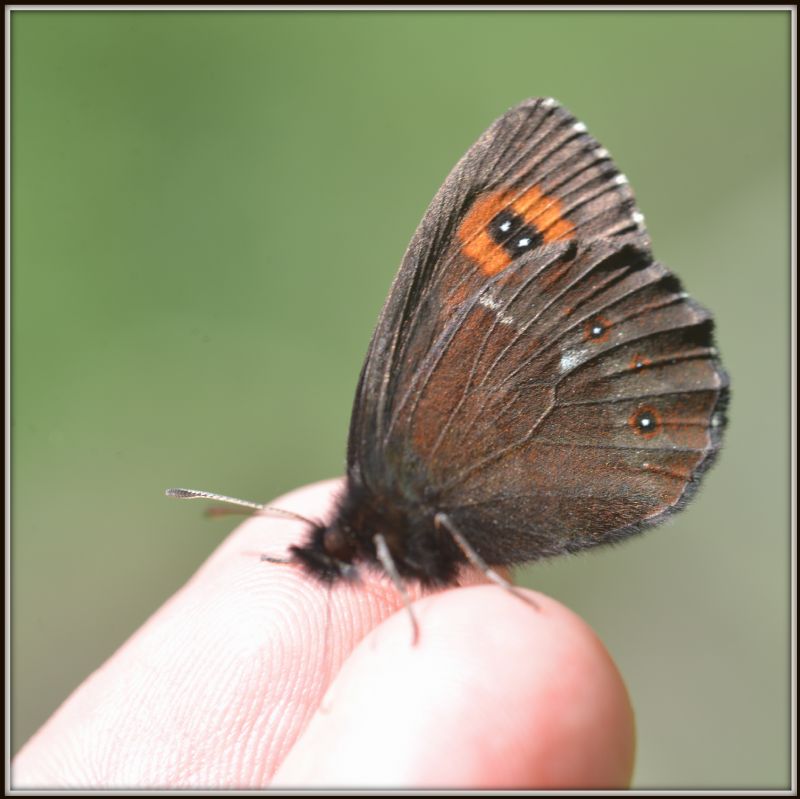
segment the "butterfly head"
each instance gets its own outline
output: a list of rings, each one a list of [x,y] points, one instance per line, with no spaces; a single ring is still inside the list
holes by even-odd
[[[326,583],[358,579],[357,563],[376,562],[373,538],[376,532],[383,531],[389,535],[398,528],[404,527],[404,521],[396,518],[390,520],[375,507],[374,499],[369,492],[350,481],[345,491],[338,501],[334,513],[328,522],[314,524],[309,531],[304,544],[290,547],[291,558],[313,576]]]
[[[305,545],[290,547],[291,558],[314,576],[324,582],[331,583],[344,579],[353,580],[357,578],[357,569],[353,562],[357,555],[356,543],[351,530],[341,524],[340,520],[336,519],[330,524],[316,524],[311,530]]]

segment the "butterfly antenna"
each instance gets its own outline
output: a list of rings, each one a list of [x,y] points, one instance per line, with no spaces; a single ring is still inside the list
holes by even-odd
[[[166,496],[183,499],[207,499],[249,509],[259,513],[271,513],[314,525],[313,521],[303,515],[284,509],[253,502],[206,491],[182,488],[170,488],[165,491]],[[212,509],[214,515],[220,515],[223,513],[236,511],[219,509]]]
[[[436,513],[434,520],[436,526],[447,531],[473,566],[479,569],[490,580],[512,594],[540,611],[540,606],[532,599],[503,577],[488,565],[474,549],[445,513]]]
[[[417,620],[411,606],[410,599],[406,591],[404,584],[391,555],[389,548],[383,535],[379,533],[372,537],[376,548],[376,553],[379,561],[391,579],[402,600],[411,620],[412,628],[412,646],[417,644],[419,637],[419,629]]]

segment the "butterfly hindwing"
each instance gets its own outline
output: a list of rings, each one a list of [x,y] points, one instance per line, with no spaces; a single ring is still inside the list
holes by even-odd
[[[656,522],[682,502],[698,474],[710,463],[719,445],[718,425],[727,382],[711,342],[710,314],[687,298],[676,279],[637,246],[601,240],[549,253],[542,251],[515,266],[505,282],[488,286],[467,313],[435,344],[413,399],[397,418],[386,455],[418,484],[436,487],[431,501],[451,518],[484,557],[496,563],[516,562],[603,543]],[[545,286],[555,275],[559,283]]]

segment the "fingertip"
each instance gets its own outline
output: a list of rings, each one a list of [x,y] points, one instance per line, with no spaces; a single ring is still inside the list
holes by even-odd
[[[634,744],[633,714],[622,679],[600,640],[580,618],[554,600],[535,593],[540,611],[492,585],[446,591],[415,603],[421,632],[418,645],[412,646],[411,624],[404,613],[395,614],[365,638],[344,666],[314,719],[275,777],[277,784],[329,786],[507,788],[618,788],[628,785],[632,771]]]

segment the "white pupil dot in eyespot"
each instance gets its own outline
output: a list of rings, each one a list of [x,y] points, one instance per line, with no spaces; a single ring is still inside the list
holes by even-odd
[[[640,425],[643,427],[649,427],[652,423],[651,419],[647,416],[643,416],[640,420]]]
[[[518,242],[518,247],[521,248],[529,246],[531,242],[530,238],[524,237],[526,238],[521,238]]]
[[[499,227],[502,232],[507,232],[510,230],[511,226],[511,222],[507,220],[507,221],[502,222]]]
[[[602,326],[596,325],[592,327],[592,333],[594,336],[598,336],[602,334],[603,330]]]

